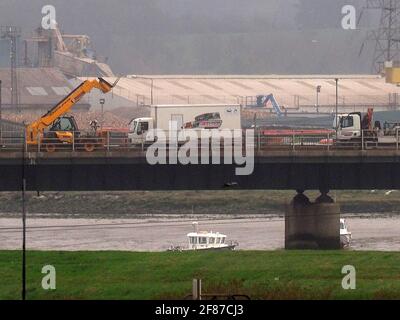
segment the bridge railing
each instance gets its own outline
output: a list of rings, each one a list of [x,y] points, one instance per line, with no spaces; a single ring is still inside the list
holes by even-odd
[[[126,132],[116,131],[107,131],[92,132],[94,131],[64,132],[47,134],[46,137],[38,137],[37,141],[31,143],[27,143],[25,137],[24,132],[18,131],[0,131],[0,152],[16,152],[20,151],[33,152],[47,152],[49,153],[65,151],[74,152],[90,152],[102,150],[105,151],[112,151],[117,150],[121,151],[126,150],[144,150],[144,145],[138,144],[130,144]]]
[[[399,150],[400,142],[400,128],[391,128],[393,129],[370,130],[363,130],[356,136],[352,136],[347,137],[344,135],[338,140],[334,142],[334,148],[339,149],[364,150],[363,151],[376,149],[389,150]]]
[[[242,144],[242,149],[244,153],[248,147],[258,151],[267,151],[280,150],[284,151],[317,150],[363,150],[382,149],[399,150],[400,140],[400,128],[396,128],[389,131],[363,131],[360,137],[349,140],[341,139],[340,141],[336,140],[334,131],[322,132],[309,132],[282,131],[276,130],[273,132],[262,130],[256,130],[254,133],[254,139],[249,145],[249,140],[245,145],[247,132],[243,131]],[[59,152],[84,152],[103,151],[108,152],[117,151],[121,152],[136,151],[145,151],[151,143],[143,141],[138,143],[131,143],[128,137],[128,133],[124,131],[101,130],[96,132],[90,131],[83,131],[71,133],[59,133],[58,137],[55,132],[43,138],[39,138],[36,143],[27,144],[25,140],[24,133],[20,131],[4,131],[0,132],[0,152],[16,152],[24,150],[28,152],[48,153]],[[224,149],[234,147],[235,141],[229,145],[222,138],[219,146],[222,153]],[[213,146],[210,141],[209,145],[205,147],[199,143],[199,150],[206,148],[210,151]],[[170,147],[167,142],[166,148]]]
[[[323,135],[319,134],[310,135],[312,134],[288,134],[282,135],[278,134],[270,135],[264,135],[260,134],[262,135],[258,135],[257,144],[259,150],[304,150],[323,149],[330,150],[333,145],[333,140],[330,134]]]
[[[0,152],[3,151],[22,151],[25,146],[25,139],[23,131],[8,131],[2,130],[0,133],[0,148],[1,146]]]

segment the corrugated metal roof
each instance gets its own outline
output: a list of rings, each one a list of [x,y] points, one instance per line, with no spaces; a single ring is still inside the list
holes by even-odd
[[[54,105],[60,101],[64,96],[70,92],[73,88],[66,77],[57,69],[53,68],[17,68],[18,80],[18,84],[20,105],[40,108],[41,107],[46,109],[50,106]],[[2,99],[3,107],[11,103],[11,89],[10,68],[5,69],[0,69],[0,80],[2,80]],[[89,107],[87,100],[83,99],[78,103],[81,107],[85,105]]]
[[[214,103],[222,101],[229,103],[235,103],[239,97],[253,97],[260,95],[272,93],[280,104],[286,106],[302,105],[307,106],[315,104],[317,86],[322,86],[319,95],[319,105],[334,105],[336,88],[335,78],[339,78],[339,103],[350,105],[389,103],[390,95],[400,94],[400,87],[386,83],[384,78],[374,75],[285,75],[281,76],[277,75],[244,76],[214,75],[210,76],[204,75],[169,75],[163,76],[157,75],[147,76],[128,77],[122,78],[114,90],[114,94],[122,96],[132,101],[136,100],[138,95],[146,97],[146,102],[150,101],[150,89],[141,85],[146,77],[148,85],[153,78],[153,101],[157,104],[167,104],[179,100],[184,100],[196,103]],[[109,78],[108,81],[113,82],[115,78]]]
[[[56,87],[54,86],[50,88],[54,91],[54,92],[56,95],[61,96],[65,96],[71,91],[69,87]]]
[[[36,96],[47,96],[48,94],[44,88],[42,87],[26,87],[26,88],[31,95]]]

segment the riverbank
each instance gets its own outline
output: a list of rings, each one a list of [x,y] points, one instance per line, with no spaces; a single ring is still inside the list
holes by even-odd
[[[245,294],[255,299],[400,299],[400,253],[324,251],[293,251],[207,252],[137,253],[117,252],[47,252],[29,251],[27,255],[27,299],[182,299],[191,293],[192,278],[202,278],[204,293]],[[20,251],[0,251],[0,299],[20,299],[20,274],[21,256]],[[56,269],[57,274],[56,291],[46,291],[41,288],[42,266],[52,264]],[[341,271],[344,265],[353,265],[356,269],[356,290],[344,290],[341,285],[344,275]]]
[[[292,191],[254,191],[225,190],[221,191],[146,191],[124,192],[44,192],[39,195],[30,191],[27,195],[27,210],[30,215],[57,217],[61,216],[101,218],[114,217],[124,217],[157,214],[283,214],[285,204],[291,201],[296,192]],[[340,203],[343,214],[354,213],[380,213],[396,215],[400,213],[400,199],[398,191],[334,191],[329,194]],[[2,192],[0,196],[0,217],[15,217],[20,215],[21,209],[21,194],[17,192]],[[318,192],[306,192],[312,201],[319,196]]]

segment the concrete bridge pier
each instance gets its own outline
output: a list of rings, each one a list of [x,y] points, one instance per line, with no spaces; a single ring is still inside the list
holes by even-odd
[[[327,190],[321,190],[321,194],[313,203],[306,197],[303,190],[297,190],[297,194],[290,203],[286,206],[285,227],[285,249],[340,249],[340,208],[339,204],[335,203],[329,195]]]

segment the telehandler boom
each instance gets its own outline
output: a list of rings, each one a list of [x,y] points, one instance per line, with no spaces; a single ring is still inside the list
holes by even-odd
[[[99,79],[87,80],[83,82],[50,110],[44,115],[26,127],[26,141],[27,145],[36,145],[39,143],[43,142],[44,139],[49,138],[53,139],[53,143],[57,139],[61,142],[72,142],[74,133],[79,131],[73,116],[65,116],[71,109],[84,95],[88,93],[94,88],[101,90],[104,94],[110,92],[117,83],[119,79],[113,84],[108,83],[107,81],[101,78],[97,78]],[[51,129],[50,127],[51,134],[46,133],[45,129],[52,125]]]

